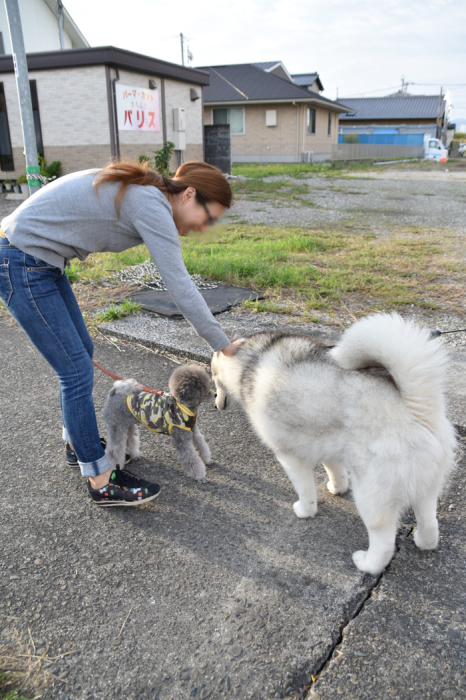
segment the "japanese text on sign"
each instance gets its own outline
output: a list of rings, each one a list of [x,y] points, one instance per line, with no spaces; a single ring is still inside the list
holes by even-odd
[[[159,106],[158,90],[146,89],[118,84],[115,84],[116,93],[118,128],[122,130],[147,131],[160,131]]]

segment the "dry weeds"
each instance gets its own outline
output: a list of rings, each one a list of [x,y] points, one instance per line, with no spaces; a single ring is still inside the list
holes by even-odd
[[[0,695],[7,694],[13,691],[32,698],[39,698],[43,689],[51,685],[58,680],[66,684],[65,679],[55,675],[53,671],[58,661],[76,651],[72,650],[53,657],[48,656],[48,646],[39,655],[29,629],[27,634],[19,632],[11,618],[2,618],[0,622]]]

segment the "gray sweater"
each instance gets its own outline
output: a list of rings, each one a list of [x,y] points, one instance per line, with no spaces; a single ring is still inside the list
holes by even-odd
[[[0,223],[11,244],[22,251],[63,270],[67,261],[76,257],[83,261],[91,252],[118,252],[145,243],[169,292],[180,311],[203,339],[217,352],[229,343],[228,338],[212,315],[206,303],[189,276],[183,261],[178,232],[174,223],[172,209],[164,193],[154,186],[129,185],[123,199],[119,218],[115,208],[115,197],[120,184],[104,184],[98,188],[98,197],[93,188],[95,169],[74,173],[56,180],[37,192]]]

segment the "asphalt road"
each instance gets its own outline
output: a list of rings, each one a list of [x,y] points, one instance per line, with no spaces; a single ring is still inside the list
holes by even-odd
[[[351,552],[367,545],[365,529],[348,494],[337,498],[326,492],[324,471],[318,469],[320,512],[314,520],[298,520],[292,512],[294,490],[273,456],[259,443],[238,407],[222,413],[205,406],[198,420],[215,457],[208,484],[199,484],[184,475],[168,437],[142,432],[142,460],[131,465],[133,471],[162,485],[159,499],[140,509],[98,509],[88,498],[84,479],[65,465],[56,377],[18,328],[0,319],[1,388],[0,392],[2,501],[0,513],[1,566],[0,575],[0,640],[13,626],[33,636],[38,654],[48,649],[49,657],[71,651],[54,668],[58,680],[41,694],[43,698],[132,698],[136,699],[306,697],[314,675],[311,697],[404,698],[464,698],[466,693],[465,540],[465,473],[462,461],[441,506],[441,545],[437,552],[422,553],[414,547],[409,513],[401,524],[398,555],[380,579],[362,575],[352,564]],[[175,363],[134,344],[101,340],[96,343],[96,360],[120,376],[134,376],[145,385],[165,389]],[[112,380],[98,372],[95,384],[95,403],[99,419]]]

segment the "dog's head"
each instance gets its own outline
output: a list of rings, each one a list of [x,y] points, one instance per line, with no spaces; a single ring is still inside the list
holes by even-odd
[[[218,410],[225,410],[227,403],[227,397],[236,401],[238,392],[238,370],[241,366],[241,360],[237,361],[245,343],[247,342],[247,338],[235,337],[232,341],[236,346],[233,350],[232,354],[226,355],[221,351],[214,352],[211,361],[211,366],[212,376],[216,386],[217,394],[215,403]]]
[[[224,355],[221,351],[213,352],[211,363],[211,370],[216,389],[216,393],[215,404],[217,409],[224,410],[227,408],[227,400],[235,402],[234,396],[230,392],[232,376],[231,373],[232,357]]]
[[[214,401],[215,397],[215,392],[211,390],[210,379],[206,371],[201,367],[195,364],[178,366],[172,374],[169,381],[169,390],[176,400],[190,408],[194,408],[202,402],[207,402]]]

